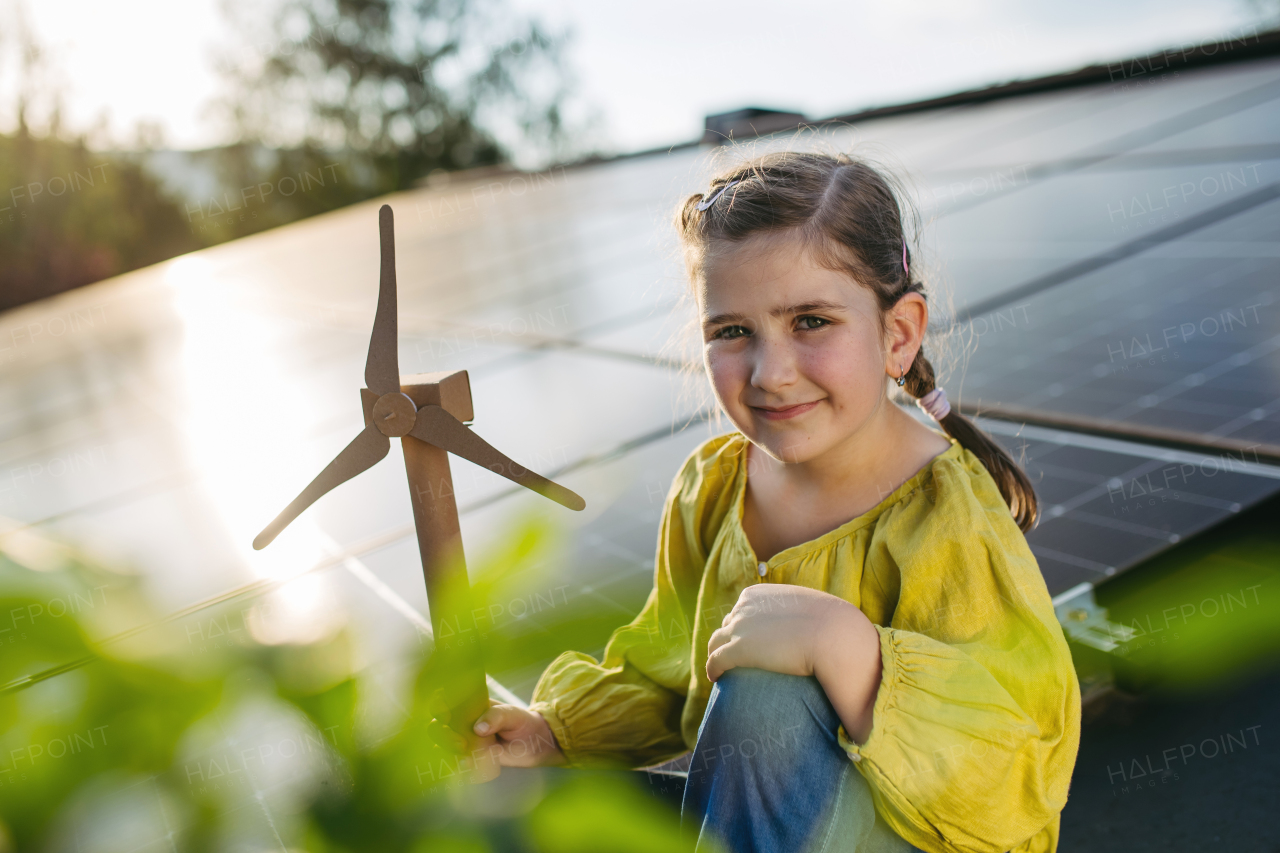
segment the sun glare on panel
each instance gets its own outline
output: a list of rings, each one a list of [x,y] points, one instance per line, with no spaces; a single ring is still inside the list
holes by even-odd
[[[296,435],[289,434],[316,420],[314,406],[301,391],[302,383],[286,372],[280,350],[286,345],[280,326],[243,303],[245,291],[220,280],[215,266],[205,258],[188,255],[171,263],[165,281],[173,290],[175,311],[183,324],[181,367],[186,395],[183,416],[187,449],[209,503],[239,556],[258,579],[288,580],[326,558],[313,518],[300,517],[266,549],[254,552],[251,544],[256,534],[295,497],[325,462],[302,453]],[[340,606],[324,578],[312,577],[292,582],[267,602],[254,633],[268,643],[313,640],[317,625],[339,617]]]

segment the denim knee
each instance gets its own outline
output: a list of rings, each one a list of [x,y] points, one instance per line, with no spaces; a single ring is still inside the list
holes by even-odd
[[[699,735],[705,747],[717,742],[720,753],[728,751],[748,758],[767,751],[803,748],[807,741],[829,739],[834,742],[838,719],[817,678],[783,674],[757,669],[740,667],[725,672],[715,685]]]
[[[682,808],[682,820],[700,826],[698,850],[704,850],[703,838],[715,837],[734,853],[804,849],[815,833],[821,833],[852,766],[837,743],[838,718],[817,678],[782,674],[750,668],[737,668],[724,673],[713,688],[690,763]]]

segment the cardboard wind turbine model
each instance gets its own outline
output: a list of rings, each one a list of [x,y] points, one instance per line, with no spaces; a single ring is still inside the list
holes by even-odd
[[[365,369],[366,388],[361,389],[365,428],[254,540],[253,548],[262,549],[308,507],[328,491],[372,467],[389,453],[391,437],[401,438],[432,624],[436,637],[441,637],[441,626],[469,613],[470,584],[466,571],[448,456],[449,452],[484,467],[573,510],[583,510],[585,503],[579,495],[514,462],[464,425],[474,417],[467,371],[400,376],[398,367],[397,298],[392,208],[384,204],[379,211],[381,266],[378,301]],[[461,733],[488,707],[488,691],[479,650],[472,645],[445,646],[437,642],[433,655],[448,657],[440,671],[461,673],[459,682],[445,686],[445,700],[451,709],[450,725]]]

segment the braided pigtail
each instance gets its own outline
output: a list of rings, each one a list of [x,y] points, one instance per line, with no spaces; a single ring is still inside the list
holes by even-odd
[[[1025,532],[1035,525],[1038,515],[1038,503],[1032,484],[1024,472],[1001,446],[995,442],[958,411],[950,407],[942,397],[943,410],[937,420],[946,433],[979,458],[996,483],[1020,529]],[[922,346],[903,378],[903,390],[923,404],[936,389],[934,369],[925,355]],[[931,398],[929,406],[921,405],[932,414],[937,411]]]

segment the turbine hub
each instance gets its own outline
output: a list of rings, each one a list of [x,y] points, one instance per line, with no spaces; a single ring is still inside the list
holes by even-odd
[[[400,437],[409,433],[416,423],[417,406],[408,396],[400,392],[393,392],[382,395],[375,403],[372,410],[372,423],[383,434],[390,437]]]

